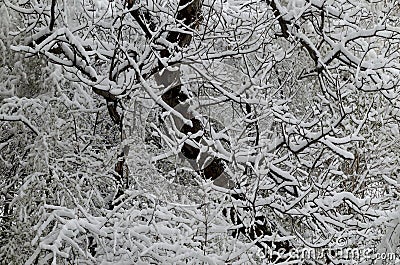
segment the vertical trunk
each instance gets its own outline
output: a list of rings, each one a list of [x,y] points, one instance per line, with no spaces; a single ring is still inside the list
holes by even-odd
[[[180,120],[175,119],[175,125],[183,134],[196,134],[204,130],[201,120],[194,115],[189,109],[190,105],[186,103],[190,96],[184,93],[180,79],[180,68],[178,63],[174,63],[173,70],[165,68],[163,64],[159,61],[159,73],[156,77],[156,82],[165,88],[170,87],[162,96],[162,100],[180,113],[184,117],[192,122],[191,126],[183,124]],[[181,152],[195,170],[206,179],[213,180],[215,185],[229,189],[235,188],[235,182],[231,180],[225,169],[224,163],[220,158],[212,157],[206,153],[201,153],[200,149],[188,143],[184,143]],[[230,218],[233,224],[243,226],[236,230],[252,240],[256,240],[263,236],[272,235],[266,222],[264,217],[257,218],[250,227],[245,225],[239,212],[232,208],[224,210],[224,215],[228,218]],[[183,23],[186,27],[194,30],[198,23],[201,15],[202,0],[180,0],[176,19]],[[174,31],[170,31],[166,37],[167,41],[177,44],[182,49],[190,43],[192,36],[181,32]],[[278,242],[264,241],[265,244],[274,249],[284,249],[287,253],[291,248],[288,241]],[[138,22],[148,36],[148,29],[143,27],[143,23],[137,13],[130,12]],[[168,58],[172,53],[166,48],[160,52],[161,58]],[[192,139],[199,144],[202,144],[202,135]],[[239,196],[232,196],[234,199],[245,200],[245,196],[239,194]],[[258,242],[257,245],[266,252],[265,245]],[[275,260],[279,257],[272,255],[271,259]],[[251,207],[247,207],[245,211],[252,211]],[[264,222],[260,222],[261,218]]]
[[[186,125],[177,126],[182,133],[186,134],[190,133],[195,134],[203,130],[202,122],[191,113],[190,114],[189,105],[184,103],[190,97],[182,91],[182,85],[180,81],[180,69],[179,64],[174,64],[174,71],[164,68],[160,61],[159,66],[161,74],[158,75],[156,79],[157,83],[166,87],[170,87],[170,89],[162,95],[162,99],[171,107],[176,109],[186,118],[192,122],[192,126]],[[228,188],[234,188],[234,183],[225,172],[225,168],[221,159],[213,157],[211,158],[204,154],[200,154],[200,149],[185,142],[180,152],[187,158],[192,167],[206,179],[213,180],[216,185]],[[198,24],[201,16],[202,0],[180,0],[178,10],[176,17],[177,20],[181,21],[186,27],[194,30]],[[165,39],[172,43],[176,43],[181,49],[190,43],[192,36],[181,32],[170,31]],[[165,49],[160,52],[161,58],[168,58],[171,54],[168,49]],[[194,139],[197,143],[201,144],[201,136]]]

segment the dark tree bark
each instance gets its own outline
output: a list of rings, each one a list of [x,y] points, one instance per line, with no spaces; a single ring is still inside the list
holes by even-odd
[[[162,100],[172,108],[178,109],[183,116],[191,121],[191,126],[185,124],[181,126],[180,131],[185,134],[195,134],[200,132],[204,129],[200,120],[189,113],[188,107],[180,107],[185,105],[185,103],[191,97],[183,92],[180,77],[179,64],[174,61],[174,66],[179,70],[171,71],[166,69],[161,60],[158,65],[160,73],[156,79],[158,85],[171,88],[162,95]],[[200,175],[206,179],[213,180],[215,185],[229,189],[235,188],[235,182],[231,180],[229,176],[226,172],[224,163],[222,159],[213,157],[210,163],[200,165],[194,162],[200,160],[205,161],[207,158],[199,159],[201,155],[200,149],[184,142],[181,152],[183,155]],[[224,215],[231,220],[233,224],[241,226],[237,231],[252,240],[258,240],[264,236],[273,235],[266,222],[260,222],[260,220],[255,220],[254,224],[249,226],[245,225],[238,211],[233,208],[229,208],[224,210]],[[195,30],[201,18],[202,0],[180,0],[176,19],[187,28]],[[167,35],[166,40],[177,45],[181,49],[190,44],[192,37],[190,34],[174,31],[170,31]],[[257,246],[267,253],[266,246],[276,250],[283,250],[287,253],[291,248],[290,241],[276,242],[261,240],[265,245],[258,241]],[[139,25],[147,36],[149,31],[136,11],[131,11],[131,15],[136,19]],[[174,52],[166,48],[160,52],[161,58],[168,58]],[[236,196],[232,195],[232,199],[247,200],[243,194],[240,194]],[[201,145],[202,136],[198,136],[192,140]],[[271,260],[279,260],[278,256],[272,255]],[[251,207],[247,207],[244,211],[252,211]],[[128,8],[133,7],[128,2]],[[267,219],[262,217],[264,221]],[[250,108],[250,106],[245,107]]]

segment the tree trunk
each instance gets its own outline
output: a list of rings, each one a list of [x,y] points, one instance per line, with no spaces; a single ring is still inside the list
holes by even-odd
[[[170,106],[179,112],[182,116],[191,121],[192,125],[183,124],[181,120],[177,118],[174,119],[175,125],[185,135],[198,133],[204,130],[201,120],[191,112],[187,103],[190,96],[183,92],[180,80],[180,64],[175,62],[173,66],[173,70],[165,68],[160,60],[158,67],[159,73],[155,75],[157,84],[169,89],[162,96],[162,100]],[[226,171],[222,159],[213,157],[205,153],[201,153],[200,149],[189,143],[185,142],[181,150],[182,154],[197,172],[206,179],[213,181],[214,185],[229,189],[235,188],[235,182],[231,179]],[[239,212],[232,208],[224,210],[224,215],[228,218],[230,218],[232,223],[243,227],[236,230],[250,239],[255,240],[260,239],[262,236],[273,235],[266,223],[257,220],[250,226],[245,226]],[[201,17],[202,0],[180,0],[176,19],[180,21],[188,28],[195,30]],[[183,48],[190,43],[192,36],[181,32],[169,31],[166,40],[172,43],[177,44],[179,48]],[[276,250],[284,249],[286,253],[291,249],[289,241],[278,242],[262,241],[268,246]],[[172,54],[167,48],[160,52],[161,58],[167,58]],[[141,27],[144,25],[137,13],[131,12],[132,16],[136,19]],[[244,194],[232,195],[233,199],[246,200]],[[198,136],[192,139],[200,145],[202,144],[202,136]],[[266,252],[266,247],[258,241],[257,245]],[[272,255],[271,259],[275,261],[279,257]],[[150,31],[146,28],[142,28],[145,33]],[[252,211],[249,206],[245,211]],[[133,5],[128,4],[128,8]],[[263,216],[261,219],[266,220]]]

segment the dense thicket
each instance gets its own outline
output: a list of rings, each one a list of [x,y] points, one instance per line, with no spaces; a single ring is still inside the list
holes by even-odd
[[[400,11],[397,1],[251,1],[154,0],[142,1],[34,1],[0,0],[0,259],[3,264],[262,264],[394,264],[399,261],[399,232],[400,138],[399,133]]]

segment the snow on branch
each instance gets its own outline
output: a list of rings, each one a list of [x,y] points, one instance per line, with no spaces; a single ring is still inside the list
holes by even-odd
[[[40,135],[40,133],[39,129],[38,129],[27,120],[24,116],[20,115],[12,115],[0,114],[0,120],[5,121],[15,122],[16,121],[22,122],[24,124],[33,132],[37,135]]]

